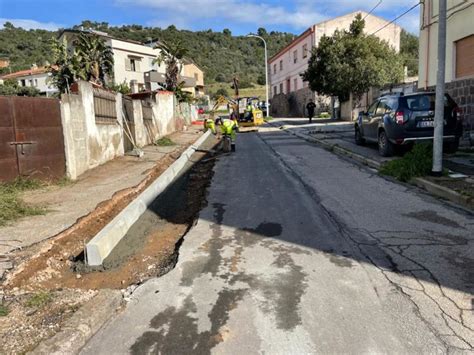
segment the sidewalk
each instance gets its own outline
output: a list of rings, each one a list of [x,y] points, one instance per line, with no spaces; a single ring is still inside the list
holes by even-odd
[[[346,156],[371,167],[377,169],[385,162],[401,157],[399,156],[387,158],[379,156],[376,143],[363,146],[356,145],[354,139],[354,123],[346,121],[314,120],[312,124],[308,124],[308,120],[295,118],[280,118],[272,120],[270,124],[275,127],[280,127],[290,133],[306,140],[317,144],[338,154]],[[449,176],[440,178],[426,177],[413,179],[413,183],[433,194],[474,210],[474,150],[468,146],[468,142],[462,142],[458,153],[444,156],[443,165],[450,170]]]
[[[87,172],[80,176],[78,180],[66,186],[53,186],[25,193],[22,197],[26,203],[43,206],[49,211],[44,215],[35,216],[24,218],[0,228],[0,280],[5,270],[11,267],[8,254],[14,250],[27,247],[59,234],[74,225],[97,208],[113,197],[119,191],[126,193],[127,189],[133,188],[149,179],[154,178],[154,170],[161,165],[169,163],[179,157],[180,152],[197,140],[201,133],[200,127],[191,126],[186,131],[176,132],[168,136],[176,144],[172,146],[148,146],[144,148],[144,155],[140,158],[129,156],[120,157]]]

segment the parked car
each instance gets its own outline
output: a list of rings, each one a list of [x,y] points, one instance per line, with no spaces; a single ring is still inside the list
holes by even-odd
[[[377,142],[380,156],[391,156],[397,147],[411,145],[416,142],[432,140],[434,132],[435,98],[435,92],[422,92],[405,95],[401,94],[392,94],[383,96],[377,99],[371,104],[366,112],[360,113],[355,125],[355,143],[361,145],[368,141]],[[450,96],[446,94],[445,99],[444,134],[443,132],[444,151],[451,153],[457,150],[462,132],[462,114],[458,106]]]
[[[258,107],[262,112],[264,117],[266,117],[267,113],[266,101],[265,103],[265,101],[261,101],[258,103]]]

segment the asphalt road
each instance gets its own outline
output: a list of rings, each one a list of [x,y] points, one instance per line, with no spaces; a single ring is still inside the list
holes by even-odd
[[[197,223],[184,238],[176,268],[161,278],[149,280],[136,290],[126,308],[96,335],[83,350],[82,354],[159,353],[165,354],[206,353],[240,354],[363,353],[442,353],[459,350],[472,351],[474,343],[473,295],[474,291],[474,220],[471,215],[421,193],[413,188],[388,181],[363,168],[277,129],[265,128],[259,133],[240,134],[237,141],[237,152],[218,160],[208,197],[208,205],[203,210]]]

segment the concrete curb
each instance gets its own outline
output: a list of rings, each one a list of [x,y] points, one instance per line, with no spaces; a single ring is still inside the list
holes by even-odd
[[[177,160],[167,169],[145,190],[127,206],[90,241],[86,244],[86,260],[89,266],[98,266],[102,264],[104,260],[125,235],[130,228],[146,210],[151,203],[155,200],[157,196],[165,190],[182,170],[192,155],[203,143],[210,136],[210,130],[201,136],[194,144],[187,148]]]
[[[437,184],[422,178],[415,178],[410,181],[417,186],[429,192],[434,195],[448,200],[470,209],[474,209],[474,200],[467,196],[462,195],[459,193],[453,190]]]
[[[38,355],[55,354],[77,354],[80,350],[87,342],[115,313],[122,304],[123,300],[122,294],[119,290],[103,289],[95,296],[80,308],[69,320],[62,330],[50,338],[40,343],[30,354]]]
[[[340,155],[347,156],[363,164],[373,168],[379,169],[382,164],[374,160],[353,152],[347,149],[334,144],[329,143],[307,135],[297,132],[290,132],[290,134],[294,135],[307,141],[315,143],[321,146],[327,150],[334,152]]]
[[[450,201],[469,209],[474,210],[474,201],[471,197],[464,196],[455,191],[422,178],[414,178],[411,182],[420,188],[421,188],[433,195]],[[381,163],[353,152],[349,150],[305,134],[297,132],[293,132],[284,128],[282,129],[286,132],[310,142],[317,144],[327,150],[343,156],[347,156],[363,164],[378,170],[383,165]],[[278,126],[270,124],[274,127],[278,127]]]

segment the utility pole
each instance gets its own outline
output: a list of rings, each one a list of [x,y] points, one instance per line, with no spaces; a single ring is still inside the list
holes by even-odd
[[[444,107],[445,85],[446,48],[446,24],[447,0],[439,0],[439,11],[438,34],[438,67],[437,72],[436,95],[435,109],[434,128],[433,153],[433,159],[432,174],[435,176],[442,176],[442,170],[443,139],[444,123]]]

